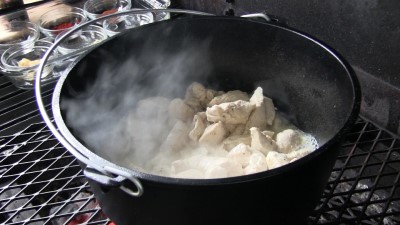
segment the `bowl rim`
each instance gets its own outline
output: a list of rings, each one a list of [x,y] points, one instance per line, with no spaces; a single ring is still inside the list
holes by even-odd
[[[114,17],[109,19],[105,19],[102,23],[102,26],[103,28],[106,32],[112,34],[109,36],[112,36],[122,32],[128,29],[125,29],[120,31],[116,31],[109,29],[107,29],[107,25],[112,24],[108,22],[114,20],[120,22],[125,18],[131,16],[144,16],[151,20],[150,21],[149,23],[151,23],[155,22],[154,14],[150,12],[147,13],[131,15],[126,15]],[[132,8],[132,10],[140,10],[140,8]],[[139,26],[133,26],[135,27],[127,28],[129,29],[134,28]]]
[[[100,17],[103,15],[100,13],[95,13],[88,11],[88,8],[90,4],[94,4],[97,1],[101,2],[105,0],[88,0],[84,3],[83,8],[83,10],[85,14],[89,17],[98,18],[96,17]],[[119,2],[125,2],[127,3],[126,6],[122,7],[118,7],[118,12],[125,11],[131,9],[132,5],[131,0],[120,0]],[[114,0],[117,2],[119,1],[118,0]]]
[[[6,43],[4,44],[0,43],[0,48],[8,48],[16,45],[21,46],[23,46],[34,42],[39,39],[40,35],[40,33],[39,26],[36,24],[32,22],[28,21],[12,21],[6,25],[8,27],[13,24],[25,24],[29,26],[28,29],[32,31],[33,31],[33,37],[29,36],[29,38],[25,40],[18,43]],[[3,32],[6,29],[2,29]]]
[[[83,33],[89,33],[93,32],[99,34],[103,37],[103,39],[99,39],[99,41],[103,41],[107,40],[109,36],[107,34],[104,28],[100,26],[94,25],[90,25],[76,32],[80,33],[76,35],[80,35]],[[79,49],[71,48],[67,48],[62,46],[63,42],[61,42],[57,48],[58,49],[60,49],[68,51],[74,51]],[[66,32],[67,31],[64,31],[62,32],[56,36],[55,41],[55,42],[59,40]],[[88,47],[86,46],[80,46],[83,47]]]
[[[1,65],[9,72],[16,72],[34,70],[39,66],[39,64],[27,67],[14,66],[7,63],[7,59],[12,56],[13,56],[18,53],[23,51],[30,50],[29,52],[31,52],[37,49],[44,51],[43,53],[44,53],[51,47],[49,46],[45,46],[41,45],[39,46],[31,46],[27,48],[25,48],[13,47],[6,50],[1,56]],[[5,56],[8,52],[9,54],[9,55],[6,60]],[[56,51],[53,56],[54,58],[57,54],[57,53]]]
[[[234,20],[249,23],[256,23],[273,27],[284,30],[286,32],[293,33],[306,39],[317,45],[335,58],[337,62],[341,65],[346,72],[352,87],[352,106],[345,121],[334,136],[313,152],[295,161],[281,167],[252,174],[232,177],[211,179],[185,179],[155,175],[123,167],[101,157],[82,144],[71,132],[66,125],[61,113],[60,98],[63,85],[71,71],[78,63],[80,60],[93,51],[93,49],[83,54],[69,67],[69,71],[65,73],[58,81],[54,90],[52,100],[52,110],[56,126],[63,137],[79,152],[90,160],[102,165],[105,168],[111,168],[115,170],[120,170],[130,174],[140,180],[144,180],[154,182],[160,184],[194,186],[213,186],[240,183],[263,179],[286,173],[306,164],[328,150],[336,146],[343,136],[349,129],[356,120],[360,110],[361,94],[361,90],[358,79],[350,65],[340,54],[323,42],[301,31],[271,22],[261,22],[238,17],[206,16],[201,17],[183,18],[179,20],[202,20],[206,19],[219,20]],[[168,20],[161,23],[172,23],[177,20]],[[153,23],[146,26],[156,26],[157,23]],[[108,40],[110,40],[118,36],[117,34]],[[137,27],[136,29],[142,29],[142,27]]]
[[[49,15],[57,11],[62,11],[62,9],[58,9],[58,8],[50,10],[45,13],[41,15],[37,23],[40,31],[42,31],[42,33],[64,32],[64,31],[72,29],[74,27],[79,26],[79,24],[86,22],[88,19],[86,15],[82,9],[77,7],[69,7],[70,11],[66,12],[64,12],[64,16],[72,15],[76,15],[81,18],[81,21],[79,23],[75,23],[72,27],[61,29],[56,30],[45,28],[42,26],[41,26],[43,19],[44,16]],[[54,36],[53,34],[52,37]]]

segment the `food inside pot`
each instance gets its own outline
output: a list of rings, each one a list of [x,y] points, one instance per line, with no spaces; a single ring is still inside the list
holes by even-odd
[[[202,179],[222,178],[252,174],[280,167],[296,160],[308,154],[318,148],[317,141],[313,136],[302,131],[278,114],[272,99],[264,96],[262,87],[257,87],[251,95],[240,90],[222,91],[205,88],[202,84],[195,82],[187,87],[184,99],[159,96],[146,97],[139,100],[134,107],[124,107],[130,112],[124,112],[125,116],[121,116],[120,123],[108,125],[105,121],[116,117],[114,106],[110,105],[111,109],[105,110],[101,108],[101,103],[107,105],[111,100],[109,95],[96,94],[97,101],[90,98],[77,98],[71,101],[66,101],[71,124],[82,132],[81,137],[103,155],[108,155],[115,162],[126,167],[148,173],[168,177]],[[83,100],[88,110],[87,112],[79,102]],[[118,99],[118,102],[132,101],[128,99]],[[90,108],[95,114],[90,114]],[[89,121],[89,114],[93,121]],[[101,111],[114,113],[101,113]],[[84,131],[89,128],[90,132]]]
[[[152,141],[160,144],[156,147],[156,155],[145,164],[143,170],[149,173],[170,177],[203,179],[218,178],[246,175],[280,167],[296,160],[315,150],[318,146],[314,137],[303,132],[276,115],[276,111],[272,99],[264,96],[262,88],[258,87],[251,96],[239,90],[235,90],[226,92],[209,89],[198,83],[193,83],[187,89],[185,99],[176,98],[172,100],[162,97],[152,97],[141,100],[128,122],[134,124],[141,122],[150,124],[154,118],[148,117],[143,120],[145,113],[150,111],[164,116],[164,121],[172,128],[165,137],[159,136],[154,136]]]
[[[320,145],[324,144],[329,137],[315,120],[325,109],[321,108],[315,116],[312,108],[321,106],[312,102],[314,95],[304,88],[291,89],[293,80],[288,79],[294,72],[282,77],[262,71],[248,71],[251,66],[242,66],[245,72],[228,70],[215,57],[215,49],[211,50],[211,42],[207,40],[199,44],[182,47],[180,51],[172,51],[147,45],[143,51],[135,51],[135,55],[130,55],[126,58],[110,59],[110,63],[96,67],[94,62],[99,56],[94,56],[82,62],[82,68],[65,80],[60,101],[61,114],[70,133],[85,149],[113,163],[130,169],[167,177],[205,179],[240,176],[274,169],[297,160],[313,151]],[[101,58],[108,57],[108,51],[103,51]],[[157,48],[157,52],[146,51]]]

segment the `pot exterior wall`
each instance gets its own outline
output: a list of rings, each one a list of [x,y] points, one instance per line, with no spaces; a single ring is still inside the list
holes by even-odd
[[[189,224],[193,225],[250,224],[254,225],[269,224],[304,224],[319,200],[328,180],[330,172],[338,153],[338,145],[337,145],[319,155],[316,159],[308,163],[299,165],[283,175],[263,178],[256,180],[234,184],[209,186],[187,186],[157,183],[141,180],[144,188],[144,194],[138,198],[132,197],[117,188],[104,192],[100,184],[93,181],[89,182],[97,199],[106,215],[118,225],[159,225],[164,224],[185,225]]]

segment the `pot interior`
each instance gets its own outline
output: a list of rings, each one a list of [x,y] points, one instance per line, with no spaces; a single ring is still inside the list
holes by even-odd
[[[142,98],[153,96],[183,97],[187,86],[195,80],[209,88],[226,91],[238,89],[250,93],[258,86],[262,87],[265,95],[273,99],[278,112],[302,130],[314,135],[321,146],[336,135],[349,119],[355,103],[355,92],[352,77],[345,65],[328,49],[303,35],[288,29],[273,25],[251,21],[239,18],[202,17],[198,18],[185,18],[151,24],[134,29],[115,37],[86,55],[70,72],[62,85],[60,100],[62,118],[73,135],[89,149],[99,156],[112,161],[111,155],[105,155],[83,141],[84,132],[90,132],[90,128],[77,131],[71,126],[67,111],[62,102],[77,99],[83,102],[97,93],[103,93],[103,97],[99,98],[94,104],[105,105],[97,109],[95,113],[107,115],[122,114],[117,119],[105,116],[103,121],[92,121],[93,125],[106,121],[111,124],[116,123],[123,123],[125,109],[121,110],[121,102],[132,107]],[[104,133],[96,138],[118,141],[124,135],[105,128]],[[81,113],[88,109],[88,105],[79,103],[75,113]]]

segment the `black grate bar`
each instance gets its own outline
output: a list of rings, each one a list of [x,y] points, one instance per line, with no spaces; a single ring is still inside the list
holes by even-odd
[[[399,172],[396,177],[395,182],[394,181],[395,185],[391,188],[389,195],[389,199],[390,198],[395,201],[399,201],[400,203],[400,198],[394,198],[396,188],[399,189],[400,187],[400,172]],[[385,201],[385,205],[383,211],[384,213],[385,211],[386,216],[391,213],[387,211],[389,210],[389,206],[391,202],[387,201],[386,203]],[[379,219],[378,223],[381,224],[383,223],[384,218],[383,216]],[[399,216],[400,212],[399,210],[399,212],[394,212],[398,215],[396,216]],[[364,207],[363,210],[365,211]]]
[[[13,97],[13,96],[17,94],[24,93],[24,91],[22,90],[16,89],[15,87],[11,86],[6,86],[0,89],[0,93],[5,93],[0,96],[0,101],[3,101]]]
[[[399,185],[400,167],[400,139],[395,135],[380,128],[363,118],[360,118],[346,138],[346,141],[343,143],[341,153],[333,170],[322,199],[315,212],[309,219],[309,224],[400,224],[400,189]]]
[[[31,118],[38,115],[38,110],[37,108],[36,110],[36,105],[28,105],[26,106],[12,110],[12,111],[5,114],[1,115],[0,116],[4,118],[7,117],[7,122],[0,124],[0,130],[5,129],[10,126],[18,124],[18,123]],[[45,105],[45,109],[48,110],[51,108],[50,103],[49,103]],[[35,107],[34,111],[28,109],[33,107]]]
[[[4,81],[4,75],[3,78],[0,74],[0,90],[1,90],[7,87],[12,86],[12,84],[10,82],[6,81]]]
[[[349,164],[351,157],[351,156],[354,152],[356,148],[356,145],[352,145],[351,147],[351,151],[350,152],[347,156],[343,166],[339,171],[338,177],[342,177],[344,173],[344,168]],[[329,192],[323,194],[323,197],[325,197],[325,201],[321,204],[326,205],[330,199],[326,197],[328,196],[331,196],[333,194],[334,190],[334,188],[331,188]],[[361,132],[358,133],[358,137],[356,142],[360,140],[361,138],[362,133],[366,130],[368,124],[366,123],[365,123],[361,131]],[[335,183],[331,186],[335,187],[339,184],[340,180],[338,179],[337,179],[333,182]],[[317,217],[318,219],[321,215],[322,214],[317,214]],[[360,122],[355,122],[358,123]]]
[[[0,123],[0,127],[4,127],[8,124],[16,120],[29,114],[35,113],[36,116],[37,112],[36,103],[35,101],[31,101],[26,104],[14,108],[1,113],[0,116],[4,122]],[[50,102],[51,98],[51,92],[44,96],[43,97],[44,101],[46,102]],[[17,118],[16,115],[20,115]],[[49,105],[49,104],[50,103],[46,104]]]
[[[21,188],[21,189],[16,195],[16,196],[19,195],[24,192],[24,191],[28,186],[29,185],[25,185],[25,186]],[[33,197],[26,201],[27,202],[20,207],[24,208],[27,205],[32,202]],[[2,209],[7,206],[14,198],[12,199],[10,199],[7,203],[3,204],[3,206],[0,210],[4,210]],[[62,171],[55,175],[55,177],[59,176],[69,165],[70,167],[72,163],[71,161],[71,164],[67,165],[66,166],[63,170],[63,171]],[[14,218],[14,216],[19,212],[16,212],[10,216],[8,220],[10,220]],[[43,182],[44,185],[42,189],[41,190],[45,189],[49,184],[50,183],[47,183]],[[40,176],[36,176],[30,183],[35,183],[35,180]],[[11,188],[12,188],[12,186],[8,187]],[[15,180],[14,181],[15,183]]]
[[[371,154],[373,149],[376,145],[378,140],[379,140],[379,136],[381,135],[381,131],[378,131],[379,133],[375,139],[374,138],[373,144],[369,150],[370,150],[367,155],[365,159],[364,163],[361,167],[360,170],[360,174],[364,171],[367,164],[366,164],[369,160],[372,154]],[[359,175],[358,177],[355,178],[355,182],[353,182],[353,184],[350,190],[350,192],[354,192],[354,191],[356,188],[356,186],[360,179]],[[351,200],[351,196],[349,194],[344,203],[345,205],[349,204],[350,200]],[[344,208],[342,208],[339,212],[339,217],[341,217],[344,211]],[[376,185],[379,174],[378,176],[374,182],[374,186]],[[382,167],[381,168],[382,170]]]
[[[382,163],[375,179],[375,180],[367,197],[367,198],[369,202],[371,198],[376,189],[376,187],[381,178],[381,174],[383,173],[383,169],[384,169],[390,156],[392,152],[392,149],[395,143],[395,139],[394,138],[388,152],[387,153],[385,159]],[[364,204],[361,211],[363,214],[365,213],[367,206],[368,205]],[[359,218],[358,222],[360,222],[361,218]],[[381,130],[379,134],[380,136],[381,134]],[[395,188],[395,186],[392,187]],[[378,136],[377,139],[378,141]],[[376,143],[375,141],[375,143],[374,146]],[[400,174],[399,172],[398,174]],[[372,152],[372,149],[371,150]],[[369,156],[370,158],[370,155]],[[358,183],[358,180],[357,181]],[[382,219],[383,221],[383,218]]]
[[[13,109],[20,107],[25,106],[32,103],[33,102],[35,102],[35,97],[29,92],[21,92],[21,93],[14,95],[6,100],[2,101],[0,101],[0,114],[3,114]],[[52,94],[52,90],[45,90],[47,91],[43,91],[43,96],[48,96]]]

